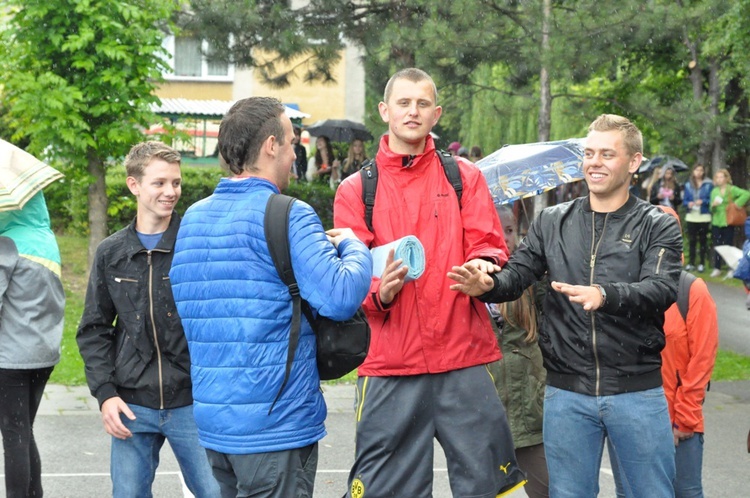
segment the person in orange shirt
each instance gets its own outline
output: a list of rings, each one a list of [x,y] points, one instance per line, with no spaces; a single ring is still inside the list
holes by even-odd
[[[664,314],[664,330],[666,338],[666,347],[661,351],[663,387],[667,399],[673,430],[675,449],[676,477],[674,483],[676,498],[703,498],[702,469],[704,434],[704,420],[702,408],[716,357],[718,346],[718,326],[716,306],[703,279],[695,278],[690,285],[683,285],[683,279],[691,277],[684,270],[681,275],[677,301]],[[632,495],[625,492],[628,483],[617,469],[617,462],[613,460],[612,465],[616,483],[618,498]],[[685,301],[684,290],[688,288],[687,313],[685,319],[679,305]],[[662,210],[679,220],[677,213],[669,207],[659,206]]]

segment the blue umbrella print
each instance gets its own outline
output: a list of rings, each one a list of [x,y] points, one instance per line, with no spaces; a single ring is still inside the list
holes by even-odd
[[[583,159],[583,138],[575,138],[566,140],[513,145],[506,145],[476,163],[485,177],[491,192],[494,203],[498,205],[512,202],[516,200],[537,195],[561,185],[583,179],[582,163]]]

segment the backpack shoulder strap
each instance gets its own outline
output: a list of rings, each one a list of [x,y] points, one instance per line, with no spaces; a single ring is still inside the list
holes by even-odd
[[[362,198],[365,208],[365,221],[369,231],[373,231],[372,221],[375,198],[377,187],[378,174],[375,159],[370,159],[364,163],[360,170],[360,174],[362,182]]]
[[[292,266],[288,236],[289,218],[294,198],[280,194],[273,194],[268,198],[264,219],[264,232],[269,251],[277,271],[281,279],[288,288],[292,298],[293,310],[284,380],[269,410],[269,415],[276,403],[280,398],[289,378],[299,339],[301,323],[301,298]]]
[[[689,302],[690,288],[696,279],[695,275],[692,274],[683,270],[680,275],[678,287],[677,300],[677,305],[684,322],[685,320],[686,323],[689,309]]]
[[[440,150],[437,153],[444,170],[445,174],[456,193],[459,205],[461,208],[461,204],[463,189],[463,185],[458,165],[455,157],[448,152]]]

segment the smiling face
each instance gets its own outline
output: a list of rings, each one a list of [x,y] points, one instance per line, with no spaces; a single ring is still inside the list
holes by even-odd
[[[379,103],[379,110],[381,117],[389,126],[389,146],[392,151],[401,154],[419,154],[423,152],[426,137],[437,122],[443,109],[436,105],[436,100],[433,83],[427,79],[415,82],[405,78],[399,78],[394,81],[387,102]]]
[[[625,147],[622,133],[616,130],[603,132],[599,131],[592,131],[588,134],[584,151],[583,170],[590,193],[591,208],[599,212],[612,212],[620,208],[627,201],[631,175],[637,171],[642,159],[641,153],[630,154]]]
[[[156,233],[166,230],[173,211],[181,194],[181,172],[179,163],[170,163],[158,158],[154,158],[145,166],[142,177],[138,180],[134,177],[128,175],[126,182],[131,192],[137,199],[137,229],[144,233]],[[153,227],[157,231],[152,231],[149,227]]]

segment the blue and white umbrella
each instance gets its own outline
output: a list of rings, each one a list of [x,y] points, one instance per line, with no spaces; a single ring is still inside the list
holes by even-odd
[[[582,164],[584,138],[575,138],[566,140],[513,145],[507,145],[482,159],[476,163],[485,177],[496,205],[509,203],[519,199],[535,196],[564,184],[582,180],[583,176]]]

